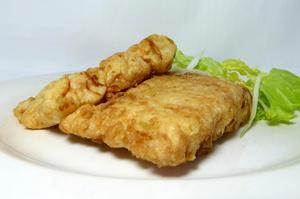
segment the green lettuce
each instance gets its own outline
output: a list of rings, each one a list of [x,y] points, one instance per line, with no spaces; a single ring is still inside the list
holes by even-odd
[[[300,109],[300,78],[294,74],[286,70],[279,69],[273,68],[268,74],[263,77],[260,89],[262,96],[259,102],[263,113],[263,114],[259,116],[263,119],[268,121],[273,124],[282,123],[290,123],[295,116],[295,111]],[[258,117],[257,120],[261,118]]]
[[[265,120],[270,124],[291,123],[293,118],[296,116],[295,112],[300,109],[300,78],[296,75],[286,70],[273,68],[270,72],[266,73],[261,71],[257,68],[250,68],[244,61],[237,59],[227,59],[221,62],[218,61],[210,57],[202,57],[193,67],[194,69],[202,71],[214,76],[223,78],[242,85],[249,89],[252,94],[255,107],[252,108],[252,114],[246,128],[242,131],[242,135],[246,132],[251,125],[253,121]],[[192,61],[194,57],[185,55],[182,51],[177,50],[174,60],[174,65],[183,69],[187,68]]]

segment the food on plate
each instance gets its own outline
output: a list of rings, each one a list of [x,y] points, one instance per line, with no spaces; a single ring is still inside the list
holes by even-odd
[[[174,65],[180,68],[192,70],[191,69],[207,72],[210,75],[226,79],[245,86],[252,92],[253,100],[251,115],[250,119],[241,132],[243,136],[251,126],[254,121],[264,120],[273,125],[284,123],[291,123],[296,116],[295,112],[300,110],[300,77],[286,70],[276,68],[272,68],[268,73],[262,71],[257,68],[251,68],[245,64],[242,60],[236,59],[229,59],[219,62],[210,57],[195,57],[184,55],[178,48],[174,60]]]
[[[152,75],[157,74],[165,73],[170,69],[176,50],[176,46],[172,40],[165,36],[157,35],[151,35],[139,43],[130,47],[127,51],[115,54],[108,58],[100,62],[99,67],[90,68],[83,72],[75,73],[66,75],[58,80],[49,83],[36,97],[32,97],[22,102],[14,109],[14,113],[21,124],[30,129],[40,129],[56,125],[65,117],[74,111],[80,106],[84,104],[96,104],[114,96],[116,94],[138,84]]]
[[[257,68],[251,68],[242,61],[237,59],[230,59],[219,62],[210,57],[197,57],[187,56],[177,49],[173,41],[165,36],[151,35],[139,43],[130,47],[127,51],[115,54],[100,63],[98,67],[90,68],[85,71],[66,75],[60,79],[49,83],[36,97],[32,97],[22,102],[14,109],[14,113],[21,124],[28,128],[35,129],[45,128],[58,124],[60,129],[64,132],[86,138],[98,143],[104,143],[113,148],[125,148],[138,158],[152,162],[159,167],[176,166],[196,158],[197,153],[206,153],[212,150],[214,142],[224,135],[235,132],[242,126],[241,135],[245,134],[255,121],[265,120],[272,124],[290,123],[295,116],[295,112],[300,109],[300,77],[288,71],[274,68],[268,73],[263,72]],[[173,63],[173,72],[168,72]]]
[[[69,115],[61,122],[59,127],[63,132],[87,138],[99,143],[103,142],[109,146],[115,148],[126,148],[135,156],[141,159],[147,160],[152,162],[160,167],[169,166],[175,166],[196,159],[196,153],[204,153],[210,151],[215,141],[226,134],[233,133],[249,120],[251,105],[251,93],[244,87],[232,82],[218,78],[205,75],[193,74],[179,74],[170,73],[165,75],[155,76],[145,81],[136,87],[128,90],[121,96],[99,105],[86,104],[77,109],[75,112]]]

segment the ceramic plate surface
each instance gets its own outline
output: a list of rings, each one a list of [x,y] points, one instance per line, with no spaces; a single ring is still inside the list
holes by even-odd
[[[103,183],[111,181],[122,182],[127,186],[127,182],[136,183],[136,187],[140,187],[140,190],[149,188],[147,184],[157,184],[162,183],[169,186],[176,182],[173,186],[187,186],[186,181],[195,185],[203,183],[209,187],[210,182],[216,182],[209,188],[214,189],[220,183],[228,180],[239,186],[247,182],[247,178],[255,176],[257,180],[269,175],[267,182],[274,185],[283,183],[279,176],[284,172],[290,173],[292,178],[288,180],[298,184],[300,180],[293,175],[300,173],[300,147],[299,143],[300,137],[300,118],[295,119],[294,124],[288,125],[270,126],[260,121],[241,139],[238,133],[232,136],[223,139],[216,143],[215,150],[210,154],[198,157],[195,161],[173,168],[164,168],[160,169],[150,163],[133,158],[126,149],[112,149],[104,145],[99,145],[83,139],[61,133],[57,127],[43,130],[28,130],[21,126],[12,114],[13,107],[20,101],[36,93],[48,82],[55,79],[61,75],[44,75],[4,82],[0,86],[0,90],[6,94],[1,96],[0,101],[1,113],[0,111],[1,126],[0,130],[1,162],[12,163],[17,161],[20,173],[34,172],[37,167],[46,174],[55,174],[61,176],[68,175],[75,179],[86,178],[92,179]],[[32,183],[39,178],[31,178],[28,183]],[[12,172],[11,176],[17,179],[16,173]],[[62,176],[47,183],[58,181]],[[101,189],[103,193],[111,191]],[[198,193],[196,189],[190,193]],[[127,187],[129,190],[135,187]]]

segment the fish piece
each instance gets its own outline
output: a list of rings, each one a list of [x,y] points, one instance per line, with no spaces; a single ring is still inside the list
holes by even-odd
[[[36,97],[32,97],[22,102],[14,109],[14,113],[21,124],[30,129],[40,129],[56,125],[65,117],[76,110],[80,106],[84,104],[97,104],[103,102],[104,99],[108,99],[120,92],[138,84],[152,75],[157,74],[165,73],[170,69],[176,50],[176,46],[172,40],[165,36],[153,34],[149,36],[137,44],[132,46],[126,52],[117,53],[99,63],[99,67],[90,68],[83,72],[66,75],[60,79],[49,83]]]
[[[73,113],[68,116],[61,122],[59,127],[63,132],[87,138],[99,143],[103,142],[113,148],[125,148],[138,158],[150,161],[159,167],[179,165],[187,161],[193,161],[196,157],[196,153],[205,153],[211,150],[215,141],[219,138],[226,134],[235,132],[241,126],[249,119],[251,107],[251,95],[247,89],[239,85],[219,78],[196,74],[183,74],[179,75],[172,73],[165,75],[155,76],[145,81],[136,87],[128,90],[122,96],[97,106],[88,104],[80,107]]]

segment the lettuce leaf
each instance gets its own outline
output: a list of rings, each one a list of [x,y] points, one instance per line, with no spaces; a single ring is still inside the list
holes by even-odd
[[[225,77],[225,71],[223,69],[222,65],[218,62],[213,59],[214,58],[208,57],[203,57],[198,63],[195,68],[196,69],[208,72],[209,74],[220,77]]]
[[[183,52],[178,49],[177,49],[175,57],[173,61],[173,65],[174,63],[177,67],[186,68],[190,63],[193,59],[193,57],[191,56],[184,55]]]
[[[220,62],[210,57],[202,57],[193,69],[195,69],[206,72],[210,75],[223,78],[240,84],[249,89],[253,96],[257,98],[252,100],[258,102],[252,111],[254,121],[265,120],[270,124],[291,123],[293,118],[295,117],[295,112],[300,109],[300,78],[296,75],[286,70],[274,68],[268,73],[263,72],[256,68],[250,68],[244,61],[237,59],[227,59],[222,62]],[[173,64],[178,67],[185,68],[192,62],[193,58],[194,57],[185,55],[181,50],[177,50]],[[259,76],[260,81],[256,81]],[[251,124],[247,126],[251,126],[252,122]],[[253,89],[256,88],[256,91]]]
[[[262,98],[260,103],[265,113],[265,120],[266,120],[273,124],[282,123],[290,123],[295,116],[295,111],[300,109],[300,78],[294,74],[288,71],[280,69],[273,68],[267,75],[263,77],[263,80],[261,85],[260,90],[264,95],[264,98]]]

